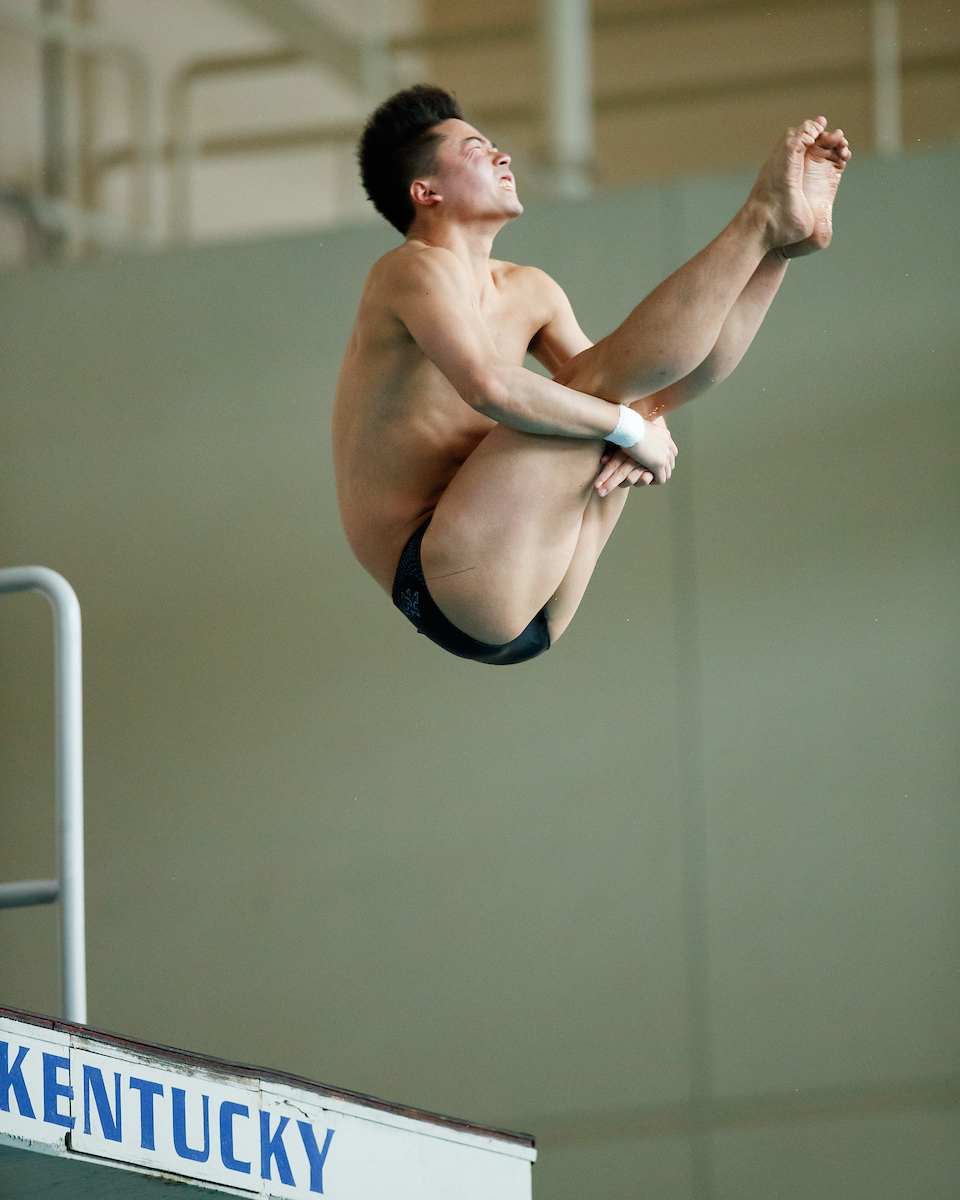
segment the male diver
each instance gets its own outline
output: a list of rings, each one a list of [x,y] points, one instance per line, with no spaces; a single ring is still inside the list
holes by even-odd
[[[663,415],[727,377],[749,347],[793,257],[823,248],[830,242],[832,203],[850,151],[842,131],[828,132],[822,116],[788,130],[773,149],[743,207],[713,241],[648,295],[614,331],[594,346],[582,331],[562,289],[542,271],[490,258],[495,234],[523,211],[508,156],[462,118],[454,98],[438,88],[422,85],[395,94],[371,115],[360,144],[361,176],[373,205],[406,239],[370,269],[340,374],[334,413],[334,449],[339,503],[346,536],[358,559],[421,633],[455,655],[490,664],[522,663],[547,649],[567,629],[631,487],[668,481],[677,452]],[[522,366],[528,351],[551,373],[552,381]]]

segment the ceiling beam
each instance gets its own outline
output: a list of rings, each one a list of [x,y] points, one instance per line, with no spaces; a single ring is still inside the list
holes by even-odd
[[[360,93],[368,93],[374,81],[370,79],[370,60],[374,47],[367,47],[363,41],[346,33],[335,25],[318,10],[302,0],[227,0],[234,7],[243,11],[280,35],[286,44],[303,54],[305,58],[322,66]]]

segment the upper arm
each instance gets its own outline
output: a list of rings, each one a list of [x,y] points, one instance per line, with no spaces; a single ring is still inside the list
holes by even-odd
[[[569,360],[588,348],[593,344],[580,327],[568,298],[561,287],[545,273],[538,270],[535,274],[545,302],[545,321],[531,342],[529,348],[530,354],[553,375]]]
[[[503,362],[477,305],[472,302],[472,289],[466,269],[452,253],[442,248],[431,247],[408,255],[390,265],[388,278],[384,280],[391,307],[425,355],[438,367],[465,401],[473,405],[484,400],[493,371]]]

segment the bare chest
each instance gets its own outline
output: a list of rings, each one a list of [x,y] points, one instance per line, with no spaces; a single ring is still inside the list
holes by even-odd
[[[500,294],[480,302],[480,312],[484,323],[501,358],[516,365],[522,364],[529,345],[542,326],[544,319],[536,303],[531,301],[531,296],[520,293],[511,295],[509,291],[505,294]]]

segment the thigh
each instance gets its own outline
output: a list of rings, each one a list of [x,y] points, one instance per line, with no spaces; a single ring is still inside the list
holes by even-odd
[[[467,459],[441,497],[422,543],[421,556],[425,578],[438,607],[458,628],[481,641],[498,644],[514,639],[560,589],[578,549],[584,514],[595,495],[594,486],[603,442],[528,434],[498,425]]]

